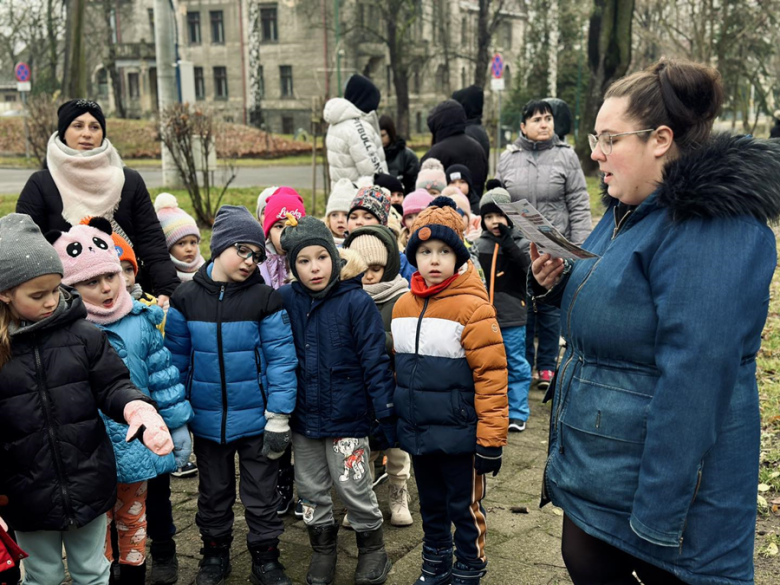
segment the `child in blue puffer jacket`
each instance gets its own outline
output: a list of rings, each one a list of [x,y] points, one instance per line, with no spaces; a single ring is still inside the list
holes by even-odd
[[[296,357],[288,318],[279,293],[264,283],[257,266],[265,257],[265,236],[260,225],[245,207],[223,206],[216,215],[210,244],[212,259],[198,271],[192,281],[183,283],[173,295],[167,317],[165,345],[172,353],[188,392],[195,415],[191,425],[199,471],[199,494],[196,521],[204,543],[197,583],[221,583],[231,573],[230,548],[234,518],[232,508],[236,498],[235,456],[240,457],[240,493],[248,527],[247,544],[252,557],[251,579],[254,585],[284,585],[290,583],[279,560],[279,538],[284,530],[284,523],[276,513],[280,498],[277,491],[278,461],[290,443],[289,417],[296,403]]]
[[[163,319],[163,311],[158,307],[150,307],[133,300],[125,288],[119,256],[113,243],[111,223],[101,218],[94,218],[86,225],[75,226],[54,241],[54,247],[63,263],[64,271],[63,284],[74,286],[81,296],[87,311],[87,319],[105,331],[109,341],[129,370],[132,382],[145,394],[154,399],[174,441],[174,453],[158,457],[138,441],[126,442],[128,427],[112,420],[101,412],[102,418],[112,442],[117,463],[117,503],[107,515],[116,522],[119,550],[113,554],[109,529],[106,536],[106,556],[111,560],[115,556],[119,565],[122,583],[144,584],[146,568],[146,503],[147,481],[175,470],[178,462],[187,460],[192,449],[187,424],[193,414],[178,378],[178,370],[172,365],[170,353],[164,348],[162,336],[156,327]]]

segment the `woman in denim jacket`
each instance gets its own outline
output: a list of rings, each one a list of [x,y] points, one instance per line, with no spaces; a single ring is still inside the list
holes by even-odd
[[[534,293],[538,301],[561,306],[566,349],[548,396],[553,398],[549,456],[545,471],[542,505],[550,501],[565,511],[562,548],[563,557],[575,584],[635,583],[634,571],[645,584],[753,584],[753,556],[759,452],[760,421],[755,362],[768,309],[769,287],[776,263],[775,237],[767,224],[780,216],[780,144],[741,136],[709,136],[723,99],[720,76],[714,69],[689,62],[663,61],[614,83],[607,92],[591,139],[592,157],[605,177],[607,213],[583,246],[600,257],[568,262],[532,251]]]

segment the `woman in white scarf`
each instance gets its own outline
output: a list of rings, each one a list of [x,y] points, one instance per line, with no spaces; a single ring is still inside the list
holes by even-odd
[[[167,249],[164,236],[143,180],[137,172],[125,167],[118,153],[106,136],[106,121],[100,106],[96,102],[80,99],[67,102],[58,109],[58,131],[49,139],[45,169],[33,174],[23,189],[17,204],[16,212],[30,215],[43,232],[54,230],[66,231],[86,217],[103,217],[110,220],[115,230],[129,242],[139,260],[141,283],[148,292],[156,294],[161,304],[165,304],[179,282]]]

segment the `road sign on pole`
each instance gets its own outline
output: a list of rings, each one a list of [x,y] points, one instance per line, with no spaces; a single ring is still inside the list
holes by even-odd
[[[491,71],[493,79],[498,79],[502,78],[504,66],[502,55],[500,53],[496,53],[493,57],[491,65]]]
[[[31,77],[31,70],[28,64],[23,62],[21,62],[16,65],[15,70],[15,77],[18,82],[26,82],[30,81]]]

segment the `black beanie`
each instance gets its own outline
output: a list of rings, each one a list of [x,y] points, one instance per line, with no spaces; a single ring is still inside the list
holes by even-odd
[[[65,144],[65,132],[73,121],[75,119],[86,113],[90,113],[99,123],[103,132],[103,138],[106,138],[106,126],[105,117],[100,107],[96,102],[84,99],[74,99],[61,105],[58,110],[58,135],[61,141]]]
[[[404,188],[401,181],[391,175],[383,173],[377,173],[374,177],[374,185],[386,188],[391,194],[398,192],[404,193]]]
[[[346,86],[344,96],[347,100],[359,108],[362,112],[367,113],[377,110],[381,98],[380,90],[373,84],[371,80],[361,75],[355,74],[349,80]]]

